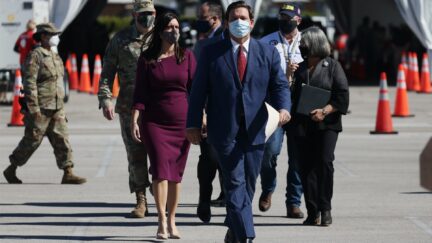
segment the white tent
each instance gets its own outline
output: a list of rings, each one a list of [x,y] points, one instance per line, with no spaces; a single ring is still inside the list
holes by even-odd
[[[432,70],[432,0],[395,0],[397,6],[402,16],[410,28],[415,34],[420,41],[427,50],[429,58],[429,70]]]
[[[69,25],[82,9],[87,2],[87,0],[49,0],[50,12],[50,21],[54,23],[56,27],[63,31],[65,30],[68,25]]]
[[[392,25],[397,26],[405,22],[428,51],[430,69],[432,66],[432,0],[364,0],[360,1],[356,0],[326,0],[330,5],[337,20],[336,25],[340,31],[353,34],[355,33],[355,28],[360,25],[363,17],[368,16],[372,19],[377,21],[384,26]]]

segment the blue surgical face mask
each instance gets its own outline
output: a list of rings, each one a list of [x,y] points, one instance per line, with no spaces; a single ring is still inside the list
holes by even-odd
[[[232,35],[237,38],[241,38],[245,37],[249,33],[251,29],[250,24],[250,22],[245,20],[238,19],[229,23],[229,30]]]

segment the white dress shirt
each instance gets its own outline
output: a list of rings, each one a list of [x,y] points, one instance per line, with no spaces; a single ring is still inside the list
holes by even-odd
[[[232,50],[233,52],[234,62],[237,68],[238,51],[240,46],[240,44],[236,42],[236,41],[231,38],[232,39],[230,39],[233,46]],[[245,55],[247,61],[247,57],[249,49],[250,42],[250,38],[248,38],[248,40],[243,43],[243,51]]]

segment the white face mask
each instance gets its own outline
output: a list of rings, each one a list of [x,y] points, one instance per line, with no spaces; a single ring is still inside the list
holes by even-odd
[[[52,36],[49,40],[49,45],[53,47],[54,46],[58,46],[58,45],[60,41],[59,35],[56,35]]]
[[[237,38],[242,38],[246,36],[251,31],[250,22],[245,20],[239,19],[236,20],[229,23],[229,30],[231,34]]]

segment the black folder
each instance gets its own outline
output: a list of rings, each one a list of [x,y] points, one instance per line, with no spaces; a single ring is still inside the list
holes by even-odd
[[[311,111],[322,108],[327,105],[329,101],[331,96],[331,91],[320,88],[311,86],[306,84],[302,84],[299,100],[297,107],[297,113],[309,116]]]

